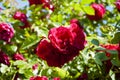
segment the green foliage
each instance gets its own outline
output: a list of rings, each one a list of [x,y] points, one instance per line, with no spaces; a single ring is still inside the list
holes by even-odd
[[[0,0],[1,4],[2,10],[0,10],[0,22],[5,22],[11,24],[15,31],[15,34],[10,43],[6,43],[5,41],[1,40],[0,41],[0,52],[1,50],[10,57],[10,66],[0,63],[0,80],[14,80],[14,79],[17,73],[19,75],[17,79],[24,80],[28,80],[31,78],[29,77],[38,76],[46,76],[51,80],[55,77],[59,77],[63,80],[76,80],[85,73],[87,74],[88,78],[88,80],[120,80],[115,77],[116,73],[120,73],[119,65],[120,67],[119,51],[115,50],[110,50],[102,47],[101,45],[108,44],[118,44],[120,40],[120,15],[119,11],[117,11],[115,4],[114,4],[116,0],[56,0],[52,0],[51,2],[55,7],[54,11],[52,11],[47,8],[43,9],[43,5],[33,5],[29,6],[28,4],[28,0],[20,0],[20,2],[16,0]],[[87,42],[84,49],[82,50],[78,56],[77,56],[71,61],[67,63],[60,68],[56,67],[52,67],[48,66],[46,62],[43,60],[37,57],[36,52],[36,48],[41,39],[45,38],[46,39],[48,38],[49,30],[54,27],[58,27],[63,25],[65,26],[69,26],[70,22],[69,21],[74,18],[78,19],[86,34],[86,38]],[[106,9],[106,12],[102,19],[97,21],[92,21],[88,19],[87,15],[95,15],[95,13],[94,9],[90,6],[92,3],[99,3],[104,5]],[[16,11],[21,11],[27,14],[27,19],[29,23],[30,27],[24,28],[19,27],[24,25],[23,22],[14,19],[13,16]],[[23,55],[25,59],[26,60],[13,60],[13,56],[15,53],[19,53]],[[105,71],[105,66],[106,66],[104,62],[108,61],[109,59],[112,65],[108,74]],[[17,7],[19,6],[17,5],[22,3],[26,3],[27,4],[23,7]],[[34,70],[33,69],[33,65],[38,63],[38,67]],[[110,54],[110,57],[106,56],[106,52]],[[0,59],[1,61],[1,56]],[[107,66],[108,67],[111,65]],[[116,70],[117,67],[117,72]]]
[[[120,39],[119,35],[120,37],[120,32],[116,32],[112,40],[110,41],[114,44],[119,43]]]

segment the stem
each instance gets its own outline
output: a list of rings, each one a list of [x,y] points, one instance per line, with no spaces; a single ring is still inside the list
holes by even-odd
[[[16,71],[12,78],[12,80],[14,80],[17,73],[17,71]]]

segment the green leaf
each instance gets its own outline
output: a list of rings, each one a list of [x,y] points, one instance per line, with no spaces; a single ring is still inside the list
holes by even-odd
[[[26,78],[31,78],[29,77],[33,76],[32,69],[24,69],[24,74]]]
[[[9,47],[12,52],[16,52],[17,50],[17,46],[14,45]]]
[[[82,0],[81,3],[81,4],[85,5],[83,4],[89,4],[93,2],[95,2],[95,0]]]
[[[113,65],[118,66],[120,66],[120,62],[119,59],[112,59],[111,61]]]
[[[106,49],[102,47],[99,47],[94,50],[98,50],[102,51],[106,50]]]
[[[17,66],[22,65],[26,65],[27,63],[27,62],[20,60],[18,60],[14,62],[14,65],[19,65]]]
[[[31,47],[39,42],[41,38],[39,38],[36,34],[35,36],[34,34],[30,36],[26,38],[26,39],[23,43],[21,47],[21,49],[27,49]]]
[[[53,74],[54,77],[61,77],[59,78],[63,79],[69,75],[69,72],[66,71],[57,67],[52,70],[54,70],[52,74]]]
[[[41,72],[41,75],[45,76],[43,75],[50,76],[52,74],[52,70],[48,68],[47,69],[43,69]]]
[[[95,62],[100,65],[102,66],[102,61],[100,59],[96,58],[95,57]]]
[[[99,41],[96,39],[92,39],[91,43],[95,45],[99,46]]]
[[[115,44],[119,43],[120,39],[120,32],[116,32],[112,40],[110,41],[114,44]]]
[[[102,65],[102,61],[108,60],[108,58],[105,54],[104,52],[97,52],[95,56],[95,62],[100,65]]]
[[[82,6],[85,13],[89,15],[94,15],[95,13],[94,9],[90,6]]]
[[[118,51],[114,50],[107,50],[108,53],[114,54],[118,54]]]

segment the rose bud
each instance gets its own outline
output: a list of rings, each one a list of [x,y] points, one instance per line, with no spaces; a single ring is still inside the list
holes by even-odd
[[[24,60],[25,62],[25,59],[22,54],[15,53],[13,56],[13,60]]]
[[[0,40],[3,40],[7,42],[10,42],[11,39],[14,35],[14,30],[9,24],[5,23],[1,22],[3,23],[0,23]]]
[[[115,3],[117,9],[120,13],[120,0],[117,0]]]
[[[5,52],[0,51],[0,63],[2,63],[9,66],[10,64],[10,60],[9,56],[4,53]]]
[[[38,64],[34,64],[32,67],[33,70],[36,70],[38,68]]]
[[[28,23],[26,14],[23,13],[19,11],[16,11],[14,15],[13,16],[14,19],[19,20],[25,25],[19,27],[23,28],[29,27],[29,21]]]
[[[94,20],[97,21],[102,19],[106,11],[105,7],[101,4],[92,3],[94,4],[91,5],[95,12],[95,14],[93,15],[87,15],[87,16],[90,20]]]
[[[38,76],[34,76],[36,77],[31,77],[30,80],[47,80],[49,79],[45,76],[40,76],[42,77]]]

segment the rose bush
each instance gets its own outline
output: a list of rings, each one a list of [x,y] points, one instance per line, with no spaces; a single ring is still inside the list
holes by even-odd
[[[0,0],[0,80],[58,80],[119,80],[120,71],[119,66],[120,68],[120,25],[119,0],[56,0]]]

